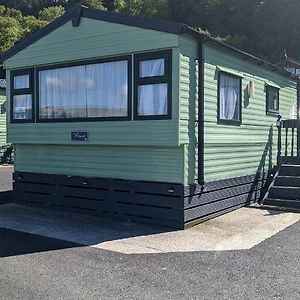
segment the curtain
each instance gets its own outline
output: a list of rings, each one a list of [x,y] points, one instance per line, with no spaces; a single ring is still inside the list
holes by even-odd
[[[219,83],[220,87],[220,119],[225,120],[236,120],[236,121],[240,120],[240,79],[232,76],[224,75],[226,74],[221,74]]]
[[[29,75],[17,75],[19,76],[14,76],[14,89],[28,89],[29,87]]]
[[[85,66],[78,66],[74,67],[45,70],[39,72],[39,86],[40,90],[39,92],[40,118],[49,119],[74,118],[83,118],[87,116],[86,109],[86,92],[84,79],[85,77]]]
[[[165,72],[164,69],[164,59],[154,59],[156,60],[152,60],[142,61],[140,63],[140,77],[148,77],[159,76],[163,76]]]
[[[104,117],[123,116],[127,116],[128,88],[128,61],[120,61],[118,62],[113,62],[90,65],[87,66],[86,71],[87,95],[87,99],[88,117]]]
[[[39,83],[40,88],[39,92],[40,98],[40,118],[47,119],[76,118],[99,117],[127,116],[128,86],[128,61],[120,61],[106,63],[94,64],[83,66],[45,70],[39,72]]]
[[[144,84],[138,86],[138,116],[161,115],[167,115],[168,90],[168,83],[152,83],[150,84]],[[156,60],[140,61],[140,77],[151,77],[160,76],[164,75],[164,59],[154,59]]]
[[[168,84],[162,84],[140,85],[138,88],[138,116],[157,115],[167,115],[167,110]]]
[[[26,95],[17,95],[13,96],[13,119],[17,119],[15,120],[22,119],[31,119],[32,117],[32,95],[28,94],[24,94]]]

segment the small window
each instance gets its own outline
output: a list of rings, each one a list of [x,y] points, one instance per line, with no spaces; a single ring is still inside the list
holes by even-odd
[[[32,70],[23,70],[19,71],[12,71],[11,74],[11,122],[32,122],[34,118],[33,105],[33,97],[32,74]]]
[[[135,107],[134,111],[135,113],[134,117],[138,120],[147,119],[171,119],[171,51],[162,51],[164,52],[148,53],[135,56]]]
[[[219,123],[237,124],[241,124],[241,98],[242,100],[241,93],[241,84],[242,80],[240,77],[229,74],[220,71],[218,82],[218,98],[219,102],[218,109],[218,119]]]
[[[267,114],[278,114],[279,112],[279,89],[275,87],[267,85],[266,88],[266,100]]]

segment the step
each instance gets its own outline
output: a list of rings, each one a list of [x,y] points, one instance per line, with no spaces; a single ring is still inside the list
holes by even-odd
[[[294,176],[278,176],[275,181],[275,186],[279,186],[294,187],[300,187],[300,177]]]
[[[300,165],[282,165],[280,170],[279,172],[279,176],[296,176],[300,177]]]
[[[274,198],[268,198],[264,200],[263,205],[273,206],[276,207],[280,207],[294,209],[300,210],[300,201],[295,200],[291,200],[285,199],[285,200]]]
[[[300,201],[300,188],[298,187],[294,187],[278,186],[274,186],[270,189],[268,197],[278,199],[285,199],[296,200]]]

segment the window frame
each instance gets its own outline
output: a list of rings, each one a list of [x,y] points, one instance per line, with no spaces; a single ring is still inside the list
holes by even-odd
[[[127,55],[123,56],[118,56],[106,58],[80,61],[69,63],[60,64],[56,64],[48,66],[44,66],[36,68],[35,80],[36,82],[36,122],[39,123],[74,122],[87,122],[110,121],[127,121],[131,120],[132,110],[131,106],[132,92],[132,59],[131,55]],[[124,61],[126,60],[128,64],[128,86],[127,109],[127,116],[105,117],[101,117],[69,118],[45,119],[40,118],[40,101],[39,88],[40,84],[39,79],[39,72],[45,70],[82,66],[113,62]]]
[[[280,114],[280,88],[278,87],[273,86],[268,84],[265,85],[266,95],[266,115],[277,116]],[[276,90],[277,92],[277,104],[278,110],[270,109],[269,104],[269,95],[270,91],[269,90],[270,88]]]
[[[34,82],[33,77],[34,79],[34,70],[32,69],[22,69],[18,70],[14,70],[10,71],[10,123],[33,123],[35,119],[35,107]],[[32,114],[31,119],[14,119],[14,96],[23,95],[27,95],[30,94],[31,96]],[[17,89],[14,88],[14,78],[18,76],[22,76],[23,75],[29,75],[29,88]]]
[[[232,74],[224,71],[218,71],[218,76],[217,95],[217,124],[226,125],[231,125],[240,126],[242,123],[242,80],[243,78],[237,75]],[[224,75],[235,78],[239,80],[240,95],[239,104],[239,120],[233,120],[225,119],[221,119],[220,114],[220,106],[221,102],[220,91],[220,79],[221,75]]]
[[[161,50],[163,51],[147,52],[134,55],[134,108],[133,119],[138,121],[141,120],[168,120],[172,119],[172,50]],[[139,86],[146,85],[150,85],[153,84],[167,84],[167,94],[168,92],[167,101],[167,115],[150,115],[142,116],[138,115],[138,90]],[[140,77],[140,62],[145,61],[154,60],[156,59],[164,59],[164,68],[165,74],[162,76],[144,77]]]

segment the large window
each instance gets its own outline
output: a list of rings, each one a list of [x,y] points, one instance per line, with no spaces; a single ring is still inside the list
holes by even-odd
[[[279,112],[279,88],[274,87],[269,85],[266,85],[266,104],[267,114],[276,114],[276,116]]]
[[[96,63],[47,69],[40,69],[38,72],[39,87],[38,92],[39,102],[38,100],[39,121],[56,120],[62,120],[99,119],[129,119],[129,107],[130,86],[129,84],[130,76],[129,68],[130,57],[112,61],[103,61]]]
[[[218,119],[219,123],[236,124],[241,124],[241,83],[242,79],[240,77],[229,74],[223,72],[219,72],[218,81],[219,79],[218,86]]]
[[[12,71],[11,74],[11,122],[32,122],[34,118],[33,111],[33,93],[32,74],[32,70],[23,70],[19,71]]]
[[[134,118],[138,120],[141,119],[167,119],[171,118],[171,93],[172,89],[171,84],[171,51],[164,51],[162,52],[150,53],[138,55],[135,56],[135,99]]]

